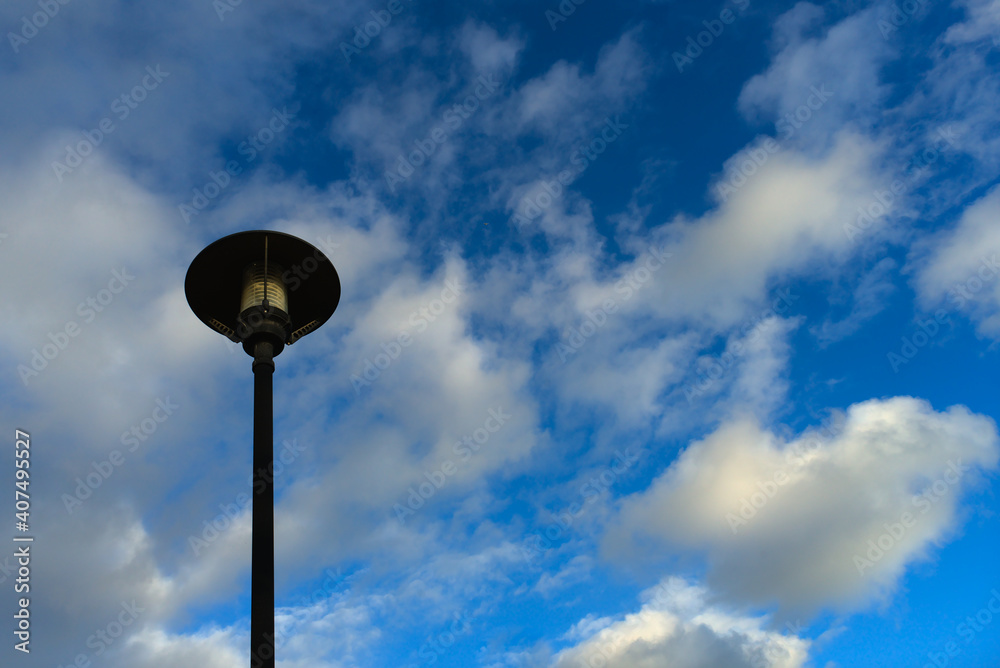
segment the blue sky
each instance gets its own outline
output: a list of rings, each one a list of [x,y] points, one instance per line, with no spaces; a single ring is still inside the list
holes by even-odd
[[[15,428],[32,434],[31,655],[3,646],[4,665],[226,668],[248,664],[252,370],[243,351],[196,320],[182,292],[186,267],[205,245],[235,231],[270,228],[297,235],[323,250],[339,270],[344,296],[332,320],[275,359],[277,662],[283,668],[462,666],[542,668],[964,666],[1000,665],[996,393],[1000,331],[1000,138],[994,116],[1000,102],[1000,4],[995,0],[844,2],[421,3],[404,0],[137,3],[16,0],[0,7],[0,194],[2,420],[11,437],[2,460],[13,485]],[[16,608],[11,542],[0,554],[0,608],[9,621]]]

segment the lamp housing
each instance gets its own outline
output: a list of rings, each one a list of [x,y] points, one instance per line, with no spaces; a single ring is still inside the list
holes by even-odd
[[[274,355],[323,324],[332,314],[339,303],[341,292],[339,277],[331,261],[318,249],[304,240],[284,233],[265,230],[256,230],[236,233],[217,240],[201,251],[191,263],[185,281],[186,297],[196,316],[209,327],[235,342],[242,343],[245,351],[252,356],[257,342],[267,340],[274,348]]]

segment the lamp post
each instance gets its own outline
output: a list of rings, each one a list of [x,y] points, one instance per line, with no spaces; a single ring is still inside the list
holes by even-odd
[[[229,235],[210,244],[193,259],[185,278],[185,292],[189,305],[201,322],[235,342],[242,343],[244,351],[253,358],[254,390],[251,603],[251,666],[273,668],[275,663],[274,615],[273,419],[272,378],[275,358],[287,346],[320,327],[333,314],[342,293],[339,278],[330,260],[314,246],[294,236],[274,231],[248,231]]]

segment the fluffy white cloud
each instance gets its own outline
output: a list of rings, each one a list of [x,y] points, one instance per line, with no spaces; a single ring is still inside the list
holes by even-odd
[[[793,635],[783,635],[765,628],[766,619],[741,616],[708,603],[706,590],[677,578],[667,578],[657,586],[643,592],[643,608],[620,619],[584,619],[571,630],[569,637],[584,636],[578,644],[557,654],[551,664],[552,668],[587,668],[598,665],[614,668],[653,668],[666,665],[679,668],[797,668],[803,665],[808,654],[809,642]]]
[[[805,105],[812,105],[793,123],[800,143],[825,145],[828,137],[846,125],[861,129],[876,121],[877,108],[889,90],[881,81],[880,70],[894,52],[878,31],[875,7],[853,14],[824,30],[819,36],[805,36],[823,16],[823,10],[812,3],[801,2],[776,22],[773,46],[779,49],[766,71],[751,78],[744,86],[739,98],[739,108],[749,119],[795,119],[795,112]],[[816,98],[810,99],[815,88],[826,87],[832,92],[820,110],[816,109]]]
[[[751,419],[733,419],[699,442],[693,442],[647,490],[622,501],[620,519],[612,525],[604,542],[604,553],[617,561],[631,561],[634,554],[657,560],[649,550],[634,551],[634,545],[658,545],[672,551],[705,553],[709,566],[707,581],[712,589],[757,605],[779,604],[784,610],[813,612],[826,606],[855,611],[890,593],[910,562],[932,555],[932,547],[948,540],[961,525],[960,498],[975,487],[982,471],[995,469],[1000,452],[995,422],[959,406],[937,413],[925,402],[904,396],[886,400],[872,400],[849,407],[842,432],[821,438],[809,431],[786,443]]]
[[[598,55],[592,73],[583,72],[580,65],[559,60],[542,76],[529,81],[519,89],[517,97],[519,111],[516,128],[521,132],[532,130],[539,131],[550,140],[577,139],[604,116],[621,111],[621,106],[645,88],[651,67],[648,58],[640,44],[638,29],[624,33],[616,42],[604,46]]]
[[[514,68],[520,53],[524,46],[523,38],[515,37],[501,38],[495,29],[489,26],[468,21],[463,26],[458,36],[458,45],[472,64],[473,68],[477,74],[490,74],[499,75],[503,73],[507,73]]]
[[[986,38],[992,39],[996,43],[996,37],[1000,24],[1000,3],[996,0],[960,0],[954,4],[965,7],[968,16],[967,20],[949,27],[944,36],[946,42],[954,44],[973,42]]]
[[[966,208],[954,229],[929,238],[916,247],[913,262],[917,271],[915,281],[919,297],[925,308],[933,308],[946,298],[945,309],[956,309],[968,313],[976,323],[981,334],[993,338],[1000,336],[1000,265],[997,258],[1000,253],[1000,227],[996,224],[1000,216],[1000,186],[995,188]]]

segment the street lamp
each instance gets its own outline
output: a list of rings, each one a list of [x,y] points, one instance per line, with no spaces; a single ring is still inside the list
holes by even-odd
[[[284,348],[321,326],[332,314],[339,303],[341,288],[338,274],[329,259],[314,246],[294,236],[274,231],[246,231],[224,237],[207,246],[192,261],[185,278],[185,292],[190,307],[202,322],[231,340],[242,344],[245,352],[253,358],[252,369],[254,376],[253,471],[251,601],[251,665],[273,668],[275,659],[274,622],[273,432],[273,401],[272,392],[273,360]]]

